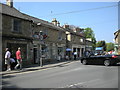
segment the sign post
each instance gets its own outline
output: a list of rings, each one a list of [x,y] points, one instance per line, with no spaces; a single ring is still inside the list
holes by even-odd
[[[39,54],[40,58],[39,62],[41,63],[39,63],[41,67],[43,66],[42,63],[42,56],[43,52],[42,54],[42,48],[43,36],[43,32],[41,30],[39,33],[40,43],[41,47],[40,48],[40,56]]]

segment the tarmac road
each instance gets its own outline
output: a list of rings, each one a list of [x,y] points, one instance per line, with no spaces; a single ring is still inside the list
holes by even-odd
[[[34,67],[29,71],[17,73],[3,74],[2,82],[3,86],[1,87],[6,88],[55,88],[53,89],[62,88],[118,88],[118,67],[120,66],[108,66],[108,67],[101,65],[83,65],[79,62],[81,61],[72,61],[72,62],[60,64],[55,66],[53,66],[49,68],[38,69],[38,67]]]

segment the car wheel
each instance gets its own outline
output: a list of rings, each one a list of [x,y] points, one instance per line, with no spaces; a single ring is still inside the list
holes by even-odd
[[[84,65],[88,64],[87,63],[87,60],[83,60],[82,63]]]
[[[110,61],[109,60],[105,60],[104,63],[105,66],[109,66],[110,65]]]

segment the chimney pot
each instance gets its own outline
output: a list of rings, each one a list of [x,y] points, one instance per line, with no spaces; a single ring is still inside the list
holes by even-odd
[[[57,26],[60,26],[59,20],[57,23]]]
[[[65,24],[63,27],[66,29],[69,29],[69,25]]]
[[[11,7],[13,7],[13,0],[6,0],[6,4]]]
[[[52,23],[57,26],[57,22],[56,18],[53,18]]]

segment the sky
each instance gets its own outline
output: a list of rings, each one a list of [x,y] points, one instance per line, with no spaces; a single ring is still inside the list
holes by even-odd
[[[108,43],[111,42],[115,43],[114,42],[113,40],[114,38],[114,32],[118,30],[118,2],[73,2],[75,1],[71,2],[35,2],[32,0],[32,2],[14,2],[14,7],[19,10],[23,13],[42,19],[46,21],[51,22],[53,18],[55,18],[59,21],[61,26],[65,24],[67,24],[77,26],[81,28],[85,28],[89,27],[90,28],[94,31],[95,37],[97,41],[104,40]]]

